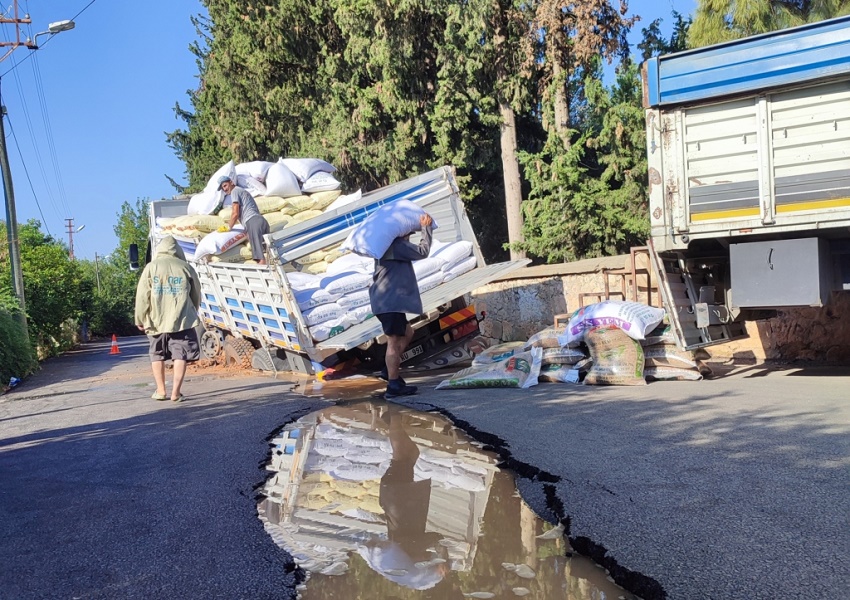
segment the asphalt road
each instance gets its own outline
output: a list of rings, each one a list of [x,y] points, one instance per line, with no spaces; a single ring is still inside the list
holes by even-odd
[[[573,545],[603,562],[617,579],[650,598],[845,598],[850,588],[850,411],[848,370],[744,367],[709,381],[656,383],[644,387],[606,388],[545,384],[526,390],[436,391],[430,379],[409,405],[452,414],[477,439],[492,444],[522,476],[519,489],[541,515],[565,520]],[[185,383],[186,403],[154,402],[144,339],[120,339],[121,355],[109,355],[109,343],[87,345],[83,350],[46,362],[42,371],[0,399],[0,597],[12,599],[49,598],[293,598],[295,581],[289,556],[267,537],[256,515],[255,490],[264,480],[270,433],[288,421],[326,405],[327,399],[305,396],[302,387],[264,375],[193,372]],[[319,391],[329,399],[352,394],[331,383]]]

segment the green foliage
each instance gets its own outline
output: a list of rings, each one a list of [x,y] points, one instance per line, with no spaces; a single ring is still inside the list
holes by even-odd
[[[699,0],[688,39],[688,47],[695,48],[819,21],[826,19],[850,14],[850,3],[845,0],[752,0],[745,2],[730,0]]]
[[[616,84],[608,91],[598,79],[589,78],[584,84],[588,102],[587,127],[580,137],[565,151],[558,137],[552,133],[541,153],[522,153],[521,160],[532,187],[529,199],[524,205],[524,249],[552,263],[626,252],[631,245],[643,245],[649,232],[645,183],[647,171],[642,111],[640,107],[640,85],[637,66],[627,61],[618,71]]]
[[[693,20],[689,17],[684,17],[674,9],[672,15],[675,22],[670,40],[665,39],[660,30],[661,19],[654,19],[648,27],[642,29],[643,40],[637,45],[641,51],[642,59],[646,60],[654,56],[677,52],[687,49],[687,36]]]

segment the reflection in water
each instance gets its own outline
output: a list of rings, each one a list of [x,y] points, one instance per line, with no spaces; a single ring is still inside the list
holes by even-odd
[[[275,440],[270,469],[274,474],[265,485],[266,498],[259,504],[259,516],[275,542],[292,554],[298,564],[312,575],[302,593],[304,599],[459,598],[567,598],[577,600],[635,598],[606,579],[606,572],[581,556],[565,556],[570,550],[560,531],[538,518],[519,497],[511,474],[496,467],[497,456],[482,450],[443,416],[415,411],[389,403],[374,401],[333,406],[306,416],[286,427]]]

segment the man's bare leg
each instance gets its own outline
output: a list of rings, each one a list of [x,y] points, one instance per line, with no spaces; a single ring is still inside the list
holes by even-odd
[[[408,323],[404,336],[387,336],[387,351],[385,360],[387,369],[388,380],[392,381],[399,378],[401,357],[412,339],[414,331]]]
[[[180,400],[182,384],[186,373],[187,361],[183,360],[173,360],[173,387],[171,396],[172,400]]]
[[[156,393],[161,396],[166,396],[165,371],[165,361],[152,361],[151,364],[152,370],[156,385]]]

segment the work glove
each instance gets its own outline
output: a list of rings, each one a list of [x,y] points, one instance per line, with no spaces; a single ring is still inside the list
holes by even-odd
[[[223,233],[231,231],[229,226],[225,224],[225,225],[220,226],[217,230],[217,232]]]

